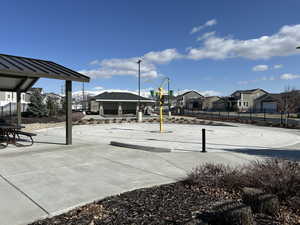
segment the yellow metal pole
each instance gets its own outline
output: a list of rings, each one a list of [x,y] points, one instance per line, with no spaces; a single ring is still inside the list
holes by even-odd
[[[161,88],[159,88],[159,92],[160,106],[160,132],[163,132],[163,106],[162,102],[163,94],[163,89]]]

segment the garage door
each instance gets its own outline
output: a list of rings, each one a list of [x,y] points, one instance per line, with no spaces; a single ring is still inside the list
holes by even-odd
[[[277,104],[274,102],[263,102],[263,110],[267,111],[268,112],[276,112],[277,110]]]
[[[112,115],[114,115],[118,114],[118,103],[116,102],[105,102],[104,104],[103,102],[104,114]]]

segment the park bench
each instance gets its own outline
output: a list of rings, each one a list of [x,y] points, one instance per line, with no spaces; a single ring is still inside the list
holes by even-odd
[[[31,144],[30,146],[34,144],[34,141],[32,137],[37,136],[37,134],[23,131],[19,130],[17,131],[16,132],[17,137],[18,135],[18,140],[22,140],[20,136],[24,136],[30,139],[31,143]]]

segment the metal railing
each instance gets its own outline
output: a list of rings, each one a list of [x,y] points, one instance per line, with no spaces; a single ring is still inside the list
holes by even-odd
[[[249,123],[274,124],[282,126],[289,126],[300,127],[300,121],[299,114],[292,114],[280,112],[279,113],[261,112],[255,112],[251,111],[247,112],[243,112],[221,111],[216,111],[212,112],[195,110],[189,110],[185,109],[181,115],[195,116],[199,118],[211,120],[216,120],[234,122]]]
[[[11,117],[16,115],[17,113],[17,104],[15,103],[9,103],[3,106],[0,106],[0,117]],[[21,112],[25,112],[27,110],[28,104],[22,103],[21,106]]]

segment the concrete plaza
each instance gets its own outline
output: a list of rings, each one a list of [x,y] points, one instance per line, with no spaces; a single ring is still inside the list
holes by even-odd
[[[220,126],[182,125],[167,124],[164,128],[172,133],[157,134],[159,124],[131,124],[110,124],[74,126],[73,132],[74,142],[73,146],[65,146],[64,128],[50,128],[38,131],[36,142],[32,147],[24,148],[18,148],[11,146],[0,151],[0,217],[1,225],[18,225],[25,224],[44,217],[55,215],[86,203],[101,199],[105,197],[134,189],[172,182],[184,177],[191,169],[202,163],[211,162],[238,165],[247,163],[252,160],[267,157],[280,156],[293,159],[300,160],[299,144],[300,140],[299,131],[274,128],[267,128],[244,125]],[[110,141],[114,141],[170,148],[171,152],[161,153],[110,146]],[[201,128],[207,129],[207,141],[208,153],[201,153]]]

